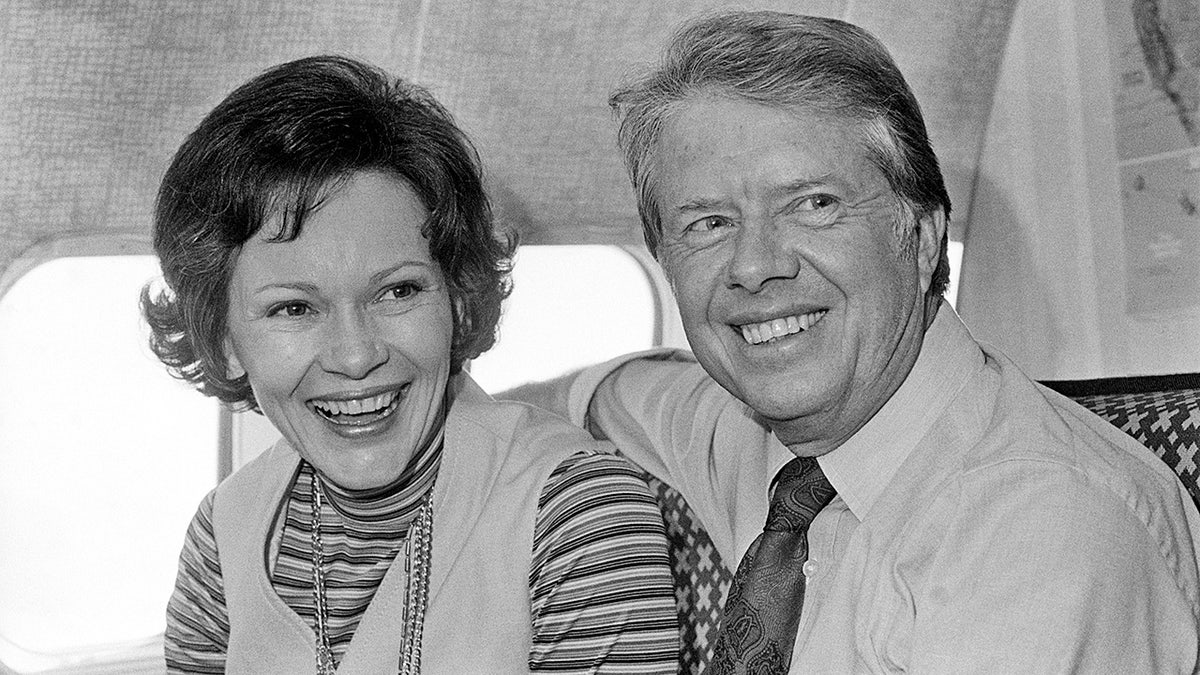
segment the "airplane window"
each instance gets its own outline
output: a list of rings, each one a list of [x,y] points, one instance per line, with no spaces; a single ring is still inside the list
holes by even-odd
[[[513,275],[514,292],[504,306],[497,346],[471,363],[471,374],[487,392],[495,392],[530,381],[544,380],[631,351],[654,347],[657,318],[654,292],[646,271],[638,260],[620,247],[587,245],[573,246],[521,246],[516,257]]]
[[[58,258],[31,268],[0,297],[0,571],[0,672],[38,672],[85,661],[89,655],[152,642],[157,648],[184,532],[200,500],[217,478],[218,405],[169,377],[145,344],[146,329],[140,320],[136,299],[143,283],[159,274],[153,256],[109,255]]]
[[[949,241],[947,251],[950,267],[950,281],[945,296],[950,305],[956,307],[958,289],[964,246],[963,242]]]

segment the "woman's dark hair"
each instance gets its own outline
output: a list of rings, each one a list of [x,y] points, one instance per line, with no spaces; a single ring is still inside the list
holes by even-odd
[[[447,281],[454,314],[450,373],[494,345],[501,303],[511,290],[509,275],[515,238],[495,234],[491,208],[483,188],[479,155],[448,113],[426,90],[361,62],[339,56],[314,56],[275,66],[236,89],[211,111],[183,143],[165,174],[158,193],[154,222],[154,240],[167,288],[155,292],[149,285],[142,292],[141,309],[151,328],[150,347],[175,376],[235,407],[258,409],[246,375],[231,379],[223,345],[226,336],[229,281],[240,247],[274,217],[282,224],[272,240],[289,241],[299,237],[306,218],[339,186],[358,172],[376,171],[395,176],[411,186],[430,215],[421,230]]]

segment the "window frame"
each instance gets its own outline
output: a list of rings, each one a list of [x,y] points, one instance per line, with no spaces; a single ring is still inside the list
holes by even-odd
[[[41,675],[160,675],[166,671],[163,656],[163,636],[161,632],[154,636],[48,655],[27,650],[0,636],[0,654],[18,654],[23,667],[33,667],[30,671],[20,670],[0,658],[0,675],[20,675],[25,672]],[[66,232],[37,242],[18,254],[0,273],[0,301],[27,274],[39,266],[60,258],[155,255],[149,234],[141,232],[117,230],[104,232]],[[230,418],[228,408],[214,401],[214,405],[219,405],[217,449],[218,481],[227,476],[230,463]]]

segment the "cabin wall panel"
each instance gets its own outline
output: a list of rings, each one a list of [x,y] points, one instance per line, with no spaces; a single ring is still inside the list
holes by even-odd
[[[77,2],[10,1],[0,28],[0,73],[8,90],[0,102],[0,163],[9,168],[0,180],[0,268],[34,242],[65,231],[148,230],[156,182],[185,133],[232,87],[274,63],[316,52],[338,52],[359,56],[433,87],[477,141],[503,221],[522,231],[529,243],[639,243],[641,236],[632,197],[615,146],[607,95],[616,84],[653,61],[673,28],[687,16],[728,7],[718,0],[659,2],[408,0],[287,1],[84,0]],[[803,3],[767,0],[753,7],[847,17],[874,29],[896,54],[925,105],[936,147],[944,158],[954,200],[966,214],[971,177],[998,52],[1013,0],[966,0],[957,4],[828,0]]]
[[[267,67],[289,59],[318,52],[338,52],[358,55],[402,73],[411,66],[417,43],[420,0],[350,0],[334,3],[307,3],[273,0],[250,2],[165,0],[49,2],[26,0],[7,3],[0,27],[0,81],[5,82],[0,112],[0,271],[32,244],[72,232],[118,231],[148,232],[156,186],[175,149],[206,112],[234,86]]]
[[[1200,371],[1200,299],[1176,312],[1143,313],[1129,304],[1125,228],[1118,163],[1112,67],[1115,54],[1109,40],[1104,0],[1069,0],[1060,4],[1024,0],[1018,7],[985,142],[976,189],[976,205],[968,228],[958,307],[976,336],[1001,348],[1034,377],[1050,380]]]

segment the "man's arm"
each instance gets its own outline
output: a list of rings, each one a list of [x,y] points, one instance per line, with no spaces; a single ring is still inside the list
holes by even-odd
[[[566,418],[570,416],[568,408],[569,393],[574,382],[580,377],[584,370],[576,370],[552,379],[527,383],[494,394],[494,398],[501,400],[507,400],[528,403]]]

